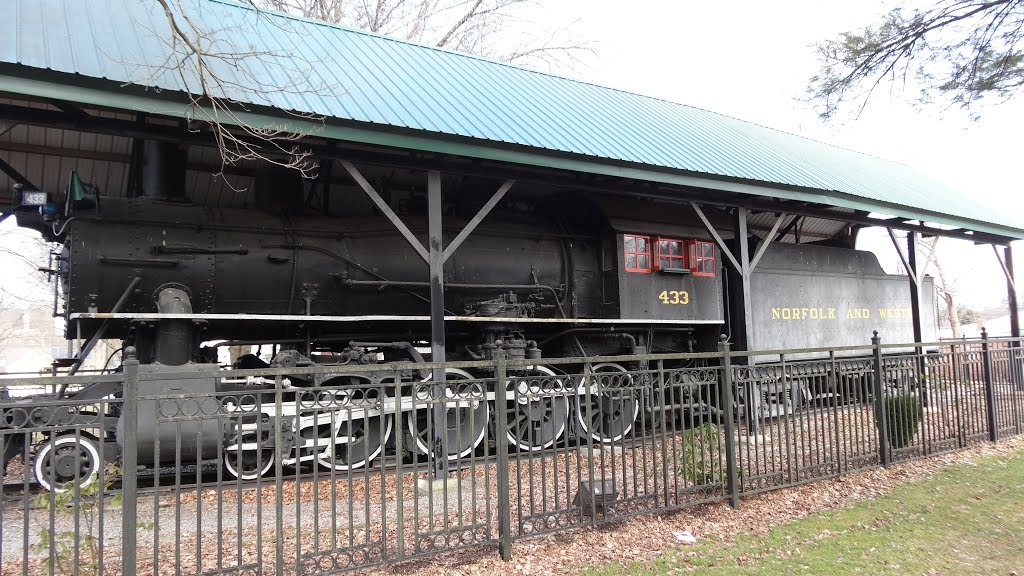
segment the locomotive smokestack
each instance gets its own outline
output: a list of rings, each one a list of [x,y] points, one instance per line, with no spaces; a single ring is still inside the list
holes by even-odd
[[[192,336],[191,321],[186,319],[163,319],[159,321],[156,342],[156,362],[161,364],[174,366],[186,364],[191,360],[192,352]],[[192,314],[192,309],[190,298],[184,287],[177,284],[167,284],[157,289],[156,301],[158,312],[162,314]]]
[[[143,153],[141,175],[143,196],[151,198],[170,199],[185,199],[185,189],[186,151],[180,148],[178,144],[148,140],[143,142]]]

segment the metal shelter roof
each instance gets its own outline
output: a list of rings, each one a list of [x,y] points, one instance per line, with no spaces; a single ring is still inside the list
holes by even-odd
[[[900,164],[700,109],[484,59],[219,0],[181,0],[187,14],[223,52],[252,53],[233,64],[214,60],[215,72],[243,89],[226,88],[225,96],[254,106],[240,117],[255,124],[287,122],[318,137],[399,147],[791,200],[892,215],[1013,238],[1024,238],[1024,225]],[[168,22],[157,3],[130,0],[11,0],[0,23],[0,91],[11,95],[62,100],[129,111],[180,117],[189,114],[182,95],[196,79],[165,65],[172,52]],[[326,122],[314,122],[284,111],[321,115]]]

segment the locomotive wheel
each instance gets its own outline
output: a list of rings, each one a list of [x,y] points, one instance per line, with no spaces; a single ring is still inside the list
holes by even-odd
[[[92,437],[80,435],[65,435],[49,439],[42,443],[37,450],[33,467],[36,481],[44,490],[60,492],[72,490],[76,484],[80,490],[85,488],[98,474],[100,466],[99,445]]]
[[[463,370],[448,368],[446,372],[446,402],[445,443],[448,461],[452,461],[470,454],[484,440],[489,418],[489,409],[482,383],[474,380],[473,376]],[[429,399],[429,384],[432,379],[428,378],[420,382],[428,384],[418,395],[417,401],[426,403],[408,414],[408,425],[418,451],[423,454],[433,454],[432,448],[434,431],[432,427],[433,404]]]
[[[539,451],[553,446],[564,434],[569,418],[569,403],[565,393],[564,380],[556,377],[555,371],[543,366],[532,366],[525,375],[511,378],[508,387],[507,421],[508,425],[507,435],[509,443],[524,451]]]
[[[224,456],[225,468],[233,478],[248,481],[257,479],[266,475],[274,465],[274,452],[273,448],[253,449],[244,448],[240,450],[229,447],[225,449]]]
[[[576,403],[576,414],[577,420],[583,431],[594,440],[603,443],[611,443],[621,440],[631,431],[639,413],[639,403],[633,396],[633,378],[623,366],[613,363],[603,363],[592,366],[593,382],[585,382],[585,385],[592,388],[589,406],[585,395],[578,395]]]
[[[393,421],[391,416],[376,415],[340,422],[336,425],[333,445],[326,447],[319,455],[317,460],[324,468],[342,471],[361,468],[368,465],[380,454],[384,445],[391,436]],[[382,431],[382,418],[384,418]]]

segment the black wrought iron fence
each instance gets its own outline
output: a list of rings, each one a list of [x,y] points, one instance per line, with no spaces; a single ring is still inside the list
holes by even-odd
[[[0,432],[6,465],[0,496],[0,574],[162,574],[169,565],[179,574],[331,574],[477,547],[495,546],[508,559],[515,540],[727,499],[737,507],[742,496],[958,449],[1020,433],[1024,424],[1024,349],[1019,341],[1002,339],[890,345],[876,340],[862,347],[740,352],[723,342],[715,353],[531,360],[503,358],[443,364],[445,382],[433,381],[433,364],[398,363],[227,370],[206,366],[155,369],[128,358],[117,375],[1,379]]]

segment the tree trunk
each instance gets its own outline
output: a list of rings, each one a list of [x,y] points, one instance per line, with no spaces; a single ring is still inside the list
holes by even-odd
[[[961,338],[962,334],[954,292],[951,290],[945,270],[939,259],[936,257],[933,263],[937,270],[942,287],[942,296],[946,304],[947,310],[947,315],[952,332],[953,338]]]

